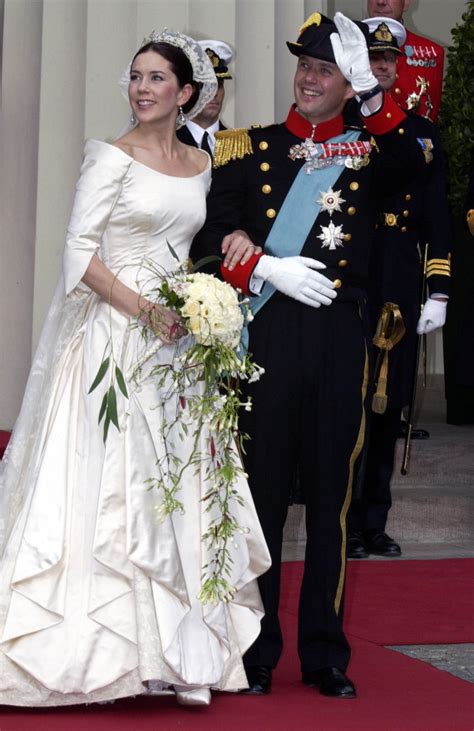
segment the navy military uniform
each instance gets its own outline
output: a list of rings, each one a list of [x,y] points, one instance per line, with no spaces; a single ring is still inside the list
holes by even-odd
[[[405,331],[399,342],[392,343],[393,348],[385,351],[374,347],[372,363],[374,370],[371,380],[375,395],[368,425],[369,437],[358,476],[358,485],[362,484],[361,497],[353,502],[348,521],[350,530],[349,557],[362,558],[371,553],[393,556],[400,555],[400,546],[384,532],[391,504],[390,483],[394,466],[396,441],[399,434],[402,408],[411,402],[414,386],[418,338],[416,330],[421,306],[424,247],[428,243],[426,279],[430,295],[449,295],[450,279],[450,259],[449,248],[452,238],[448,208],[443,152],[439,133],[435,124],[413,112],[408,112],[418,142],[424,154],[425,164],[416,177],[391,196],[385,197],[378,217],[376,233],[369,266],[369,313],[370,329],[376,345],[384,347],[387,333],[381,333],[378,324],[383,308],[390,307],[402,320]],[[398,56],[406,35],[404,27],[393,19],[370,18],[365,21],[370,29],[369,50],[373,55],[389,51]]]
[[[271,569],[259,580],[265,611],[261,635],[245,656],[246,667],[275,667],[283,647],[278,614],[282,534],[294,472],[298,469],[306,504],[307,538],[305,568],[300,600],[298,647],[303,672],[333,666],[346,669],[351,652],[343,631],[343,607],[346,543],[345,517],[350,503],[353,464],[363,443],[363,406],[367,375],[366,342],[362,317],[367,281],[370,245],[375,224],[379,194],[391,194],[406,181],[406,169],[415,171],[423,164],[421,151],[411,131],[411,123],[387,95],[380,111],[365,120],[368,129],[360,128],[359,144],[341,151],[342,172],[333,190],[320,190],[318,169],[313,171],[315,200],[322,199],[321,209],[300,252],[327,265],[324,275],[336,282],[338,296],[330,306],[314,309],[276,291],[249,326],[249,350],[266,371],[260,382],[249,387],[254,409],[242,415],[241,428],[250,435],[244,459],[252,493],[273,561]],[[304,139],[324,143],[345,130],[342,115],[314,127],[292,107],[286,122],[263,128],[222,132],[216,152],[206,223],[192,244],[192,258],[219,253],[223,236],[242,228],[255,244],[263,247],[285,198],[304,162],[295,155]],[[258,259],[257,254],[245,265],[221,272],[228,281],[248,292],[252,272]]]
[[[405,328],[405,334],[388,354],[387,407],[384,414],[372,413],[370,417],[370,439],[365,467],[363,498],[352,506],[349,523],[350,529],[378,534],[384,533],[391,502],[390,483],[394,467],[395,449],[400,427],[401,409],[410,403],[413,386],[417,344],[416,328],[420,313],[424,245],[428,242],[427,281],[430,294],[450,294],[450,259],[449,248],[452,237],[446,195],[443,154],[438,129],[432,122],[413,113],[409,113],[418,140],[424,148],[425,166],[415,179],[394,195],[387,197],[383,202],[383,210],[378,214],[377,228],[369,266],[369,309],[371,333],[375,334],[382,307],[387,302],[398,305]],[[377,361],[378,349],[374,348],[373,364]]]

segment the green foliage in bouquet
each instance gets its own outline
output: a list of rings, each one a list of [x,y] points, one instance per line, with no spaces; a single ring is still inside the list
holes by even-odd
[[[246,436],[238,430],[238,415],[240,408],[251,410],[251,400],[242,400],[241,380],[256,381],[264,371],[240,347],[243,328],[252,317],[248,303],[229,285],[208,274],[193,271],[179,261],[169,242],[168,249],[179,265],[174,272],[165,272],[152,261],[145,261],[143,267],[147,274],[146,291],[141,293],[149,302],[169,308],[179,315],[187,335],[170,346],[172,355],[162,362],[153,358],[164,344],[139,319],[135,326],[141,329],[143,353],[137,360],[127,384],[123,374],[115,360],[113,342],[111,336],[98,371],[89,392],[94,391],[108,373],[109,380],[99,413],[99,424],[104,418],[104,442],[107,438],[110,423],[120,430],[120,420],[117,408],[118,389],[126,399],[135,386],[139,388],[143,378],[151,379],[156,387],[156,407],[160,412],[160,440],[164,448],[156,463],[156,474],[146,479],[144,488],[157,492],[159,501],[155,508],[158,520],[165,520],[174,513],[185,513],[180,496],[190,475],[200,475],[208,488],[203,498],[204,510],[211,518],[201,539],[207,550],[208,561],[202,568],[200,599],[203,603],[231,600],[236,590],[229,582],[233,560],[231,547],[237,533],[245,533],[247,528],[239,524],[233,513],[233,506],[244,504],[238,489],[238,481],[245,477],[240,456]]]
[[[453,212],[460,213],[463,206],[467,188],[468,171],[471,151],[474,145],[474,0],[468,0],[466,12],[462,16],[462,23],[456,25],[452,31],[453,43],[449,48],[447,54],[448,69],[445,80],[441,108],[441,132],[449,166],[449,197]]]

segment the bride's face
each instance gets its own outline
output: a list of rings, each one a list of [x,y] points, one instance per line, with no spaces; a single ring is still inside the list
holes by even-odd
[[[174,121],[177,115],[179,106],[185,104],[192,94],[192,88],[189,84],[181,88],[169,62],[156,52],[149,51],[138,55],[135,59],[130,73],[129,92],[130,105],[137,120],[141,123],[149,123],[170,118]]]

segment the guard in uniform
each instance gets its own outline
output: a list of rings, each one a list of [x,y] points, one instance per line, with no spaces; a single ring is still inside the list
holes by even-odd
[[[221,113],[225,95],[224,81],[232,78],[228,67],[233,57],[232,49],[226,42],[214,40],[198,41],[211,60],[218,82],[218,86],[215,97],[207,104],[201,112],[177,131],[177,137],[184,143],[206,150],[212,157],[214,152],[216,132],[227,129],[219,117]]]
[[[253,401],[253,410],[242,414],[241,429],[250,435],[244,459],[252,493],[272,558],[272,567],[259,582],[265,609],[261,635],[244,657],[250,693],[261,694],[270,692],[272,672],[282,652],[282,637],[278,617],[282,536],[294,474],[297,468],[306,504],[307,547],[299,610],[298,646],[303,682],[334,698],[353,698],[357,692],[345,673],[350,657],[350,648],[342,628],[346,561],[346,514],[350,504],[353,465],[362,445],[364,430],[364,402],[367,378],[367,349],[362,315],[366,294],[369,252],[375,223],[377,195],[393,193],[406,182],[406,170],[416,173],[424,164],[423,155],[404,112],[380,89],[370,69],[366,39],[367,27],[336,13],[334,22],[316,12],[302,25],[297,43],[287,43],[291,52],[298,57],[294,85],[295,101],[284,123],[248,130],[229,130],[218,134],[206,222],[192,244],[192,259],[224,251],[225,259],[221,271],[225,279],[245,292],[261,293],[250,300],[256,316],[249,326],[249,350],[266,372],[260,381],[247,387]],[[346,127],[342,114],[345,102],[357,92],[364,115],[356,127]]]
[[[440,106],[443,80],[444,48],[433,40],[414,33],[406,29],[406,41],[401,48],[402,54],[398,59],[397,76],[391,92],[394,99],[404,110],[412,110],[432,120],[437,122]],[[368,14],[371,18],[379,23],[389,17],[398,21],[402,21],[402,15],[408,8],[411,0],[368,0]]]
[[[414,113],[408,113],[425,158],[424,168],[418,176],[393,195],[386,197],[378,217],[376,234],[369,267],[369,306],[371,329],[375,342],[384,348],[388,344],[380,341],[380,318],[389,312],[402,323],[405,331],[399,342],[394,342],[391,350],[379,351],[375,346],[373,362],[378,365],[373,376],[375,394],[370,419],[369,435],[361,499],[353,502],[349,517],[348,557],[365,558],[369,553],[391,557],[401,555],[400,546],[384,532],[391,501],[390,483],[394,466],[395,449],[402,408],[410,403],[413,385],[418,333],[429,332],[444,324],[450,281],[450,253],[451,233],[441,143],[436,125]],[[395,81],[396,60],[405,37],[405,28],[400,22],[387,18],[372,18],[365,20],[370,30],[369,52],[372,71],[387,92]],[[428,242],[427,281],[430,294],[420,318],[420,302],[424,244]]]

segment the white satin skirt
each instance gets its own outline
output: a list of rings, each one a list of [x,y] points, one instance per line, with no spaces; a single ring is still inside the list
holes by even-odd
[[[0,568],[0,704],[43,706],[99,701],[142,693],[150,680],[156,686],[207,687],[234,691],[247,685],[241,657],[259,634],[262,609],[256,578],[270,567],[269,556],[245,478],[236,485],[244,505],[234,502],[231,510],[241,526],[249,530],[236,534],[230,547],[232,561],[229,582],[238,589],[230,603],[202,604],[198,599],[203,568],[209,557],[201,537],[214,517],[202,499],[208,488],[203,470],[196,474],[194,467],[185,469],[178,498],[184,504],[184,514],[174,513],[160,523],[155,509],[161,500],[156,490],[148,490],[145,481],[156,474],[157,462],[165,447],[161,435],[163,416],[171,423],[177,406],[173,393],[158,394],[155,381],[148,376],[151,367],[172,357],[172,347],[163,346],[149,358],[139,383],[131,389],[129,401],[120,398],[121,432],[111,425],[105,445],[97,419],[104,388],[87,394],[101,361],[110,330],[110,307],[93,297],[86,308],[84,320],[56,365],[56,373],[40,433],[35,434],[34,469]],[[117,361],[125,373],[130,373],[137,356],[139,332],[130,330],[128,320],[114,311],[112,318]],[[173,439],[178,456],[185,461],[192,446],[191,429],[188,437]],[[208,431],[201,430],[199,449],[208,451]]]

